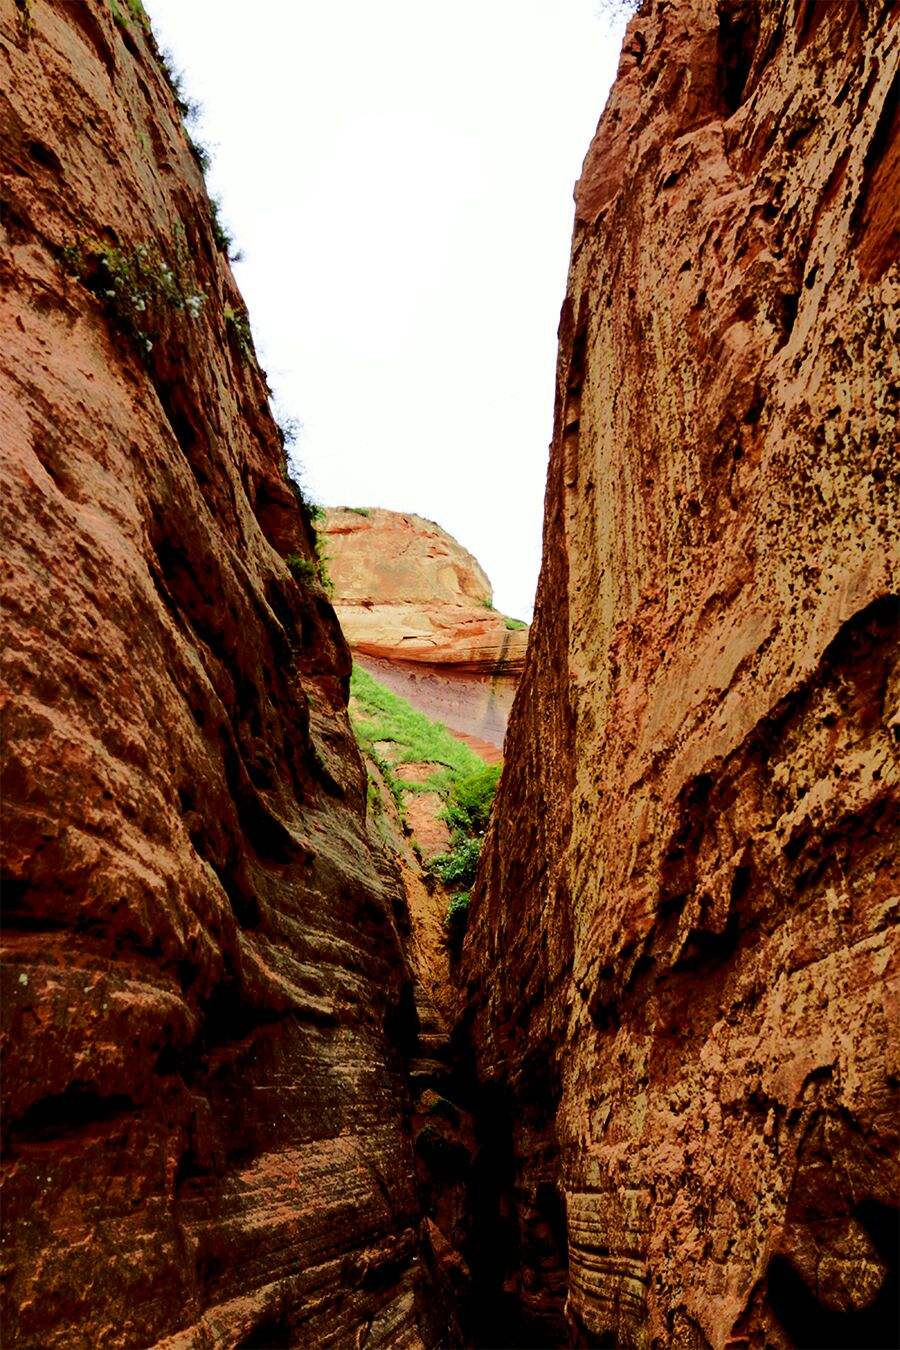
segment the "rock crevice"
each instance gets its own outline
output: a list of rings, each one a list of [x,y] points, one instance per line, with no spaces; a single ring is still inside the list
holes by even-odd
[[[458,968],[459,1008],[447,977],[444,898],[427,883],[384,778],[368,780],[347,720],[351,654],[323,588],[311,514],[285,473],[284,448],[182,110],[138,4],[7,2],[0,9],[0,297],[4,568],[3,940],[5,1343],[12,1347],[565,1345],[708,1349],[897,1344],[897,550],[896,485],[897,83],[899,24],[888,0],[646,0],[628,27],[617,79],[578,184],[572,258],[562,314],[541,576],[532,632],[509,628],[477,564],[432,523],[379,511],[333,512],[328,524],[348,634],[362,657],[401,669],[408,686],[440,669],[448,708],[458,679],[483,682],[482,729],[520,678]],[[392,536],[403,546],[383,545],[384,614],[340,550],[353,532]]]

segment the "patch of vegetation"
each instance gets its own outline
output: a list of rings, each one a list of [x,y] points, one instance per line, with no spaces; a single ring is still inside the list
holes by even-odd
[[[482,606],[487,609],[493,611],[494,607],[492,597],[485,597],[481,602]]]
[[[202,115],[202,108],[199,102],[189,97],[186,91],[183,75],[176,65],[169,52],[162,50],[157,53],[160,66],[183,122],[188,145],[204,176],[209,172],[212,160],[210,151],[197,136],[196,127]],[[130,9],[133,1],[128,0]],[[117,0],[109,0],[113,5]]]
[[[363,753],[379,768],[402,814],[405,794],[420,791],[437,791],[444,799],[443,817],[451,827],[451,847],[429,863],[429,869],[451,893],[446,923],[450,950],[456,952],[466,930],[469,896],[500,773],[500,765],[488,766],[468,746],[454,738],[441,724],[432,721],[399,696],[379,684],[366,670],[354,665],[350,688],[355,706],[350,720]],[[398,777],[395,766],[405,763],[429,763],[441,766],[422,784],[408,783]],[[389,741],[395,749],[389,764],[378,747]]]
[[[406,829],[406,804],[405,791],[409,786],[401,781],[390,762],[373,750],[369,756],[378,769],[385,784],[390,792],[402,824]]]
[[[61,258],[64,269],[101,300],[113,326],[133,340],[146,358],[173,314],[195,320],[201,311],[207,296],[191,284],[191,271],[183,229],[178,229],[170,260],[155,243],[140,243],[131,247],[122,248],[80,238],[62,247]]]
[[[327,534],[319,527],[324,523],[326,516],[324,508],[307,497],[291,471],[290,458],[286,455],[284,470],[286,480],[291,488],[301,512],[311,527],[314,537],[315,561],[300,559],[306,565],[301,569],[303,577],[294,569],[298,580],[315,580],[327,595],[333,596],[334,586],[329,573],[330,556],[327,552]],[[295,438],[296,432],[293,426],[288,430],[278,423],[283,448]],[[291,567],[291,560],[299,555],[292,555],[286,560]]]
[[[524,621],[508,616],[504,616],[504,620],[505,626],[508,631],[520,631],[528,628],[528,624]]]
[[[114,21],[122,27],[128,29],[130,22],[135,22],[149,32],[150,21],[143,4],[141,0],[123,0],[128,13],[124,12],[117,0],[109,0],[109,5]]]
[[[501,770],[501,765],[484,766],[457,780],[449,792],[444,817],[453,830],[466,835],[481,835],[486,829]]]
[[[447,936],[450,949],[454,956],[458,957],[467,928],[468,924],[470,897],[469,892],[461,892],[452,898],[448,907],[446,919]]]
[[[208,147],[188,130],[186,124],[185,128],[188,145],[204,177],[208,174],[212,163],[212,157]]]
[[[499,765],[485,767],[458,780],[450,790],[443,817],[451,826],[451,849],[431,860],[430,869],[453,894],[449,906],[446,921],[449,945],[452,953],[457,955],[466,930],[470,888],[474,883],[484,835],[488,822],[501,770]]]
[[[640,6],[641,0],[597,0],[597,14],[613,22],[631,18],[637,11]]]
[[[300,479],[301,468],[297,462],[294,449],[302,431],[302,424],[299,418],[279,416],[273,407],[272,412],[280,439],[283,456],[283,473],[302,506],[305,516],[313,507],[308,503]]]
[[[243,357],[248,363],[255,361],[255,352],[249,318],[246,310],[237,310],[228,303],[223,307],[223,315],[227,328],[234,336]]]
[[[210,196],[210,215],[213,238],[218,248],[230,256],[234,241],[223,221],[221,215],[221,203],[218,197]]]
[[[351,675],[350,692],[356,706],[351,716],[354,732],[363,755],[377,766],[397,806],[401,819],[405,820],[406,797],[415,793],[436,792],[446,801],[457,781],[485,767],[480,758],[464,744],[451,735],[442,724],[435,722],[416,710],[405,700],[382,686],[364,669],[355,664]],[[436,765],[435,769],[422,784],[409,782],[397,776],[396,765],[404,763],[426,763]],[[389,741],[395,748],[390,762],[377,745]]]
[[[282,442],[282,446],[287,458],[289,450],[298,442],[302,429],[302,423],[298,418],[281,416],[276,418],[276,422]]]
[[[444,885],[450,888],[457,886],[471,887],[474,881],[481,849],[481,838],[462,836],[451,850],[434,858],[431,864],[431,869]]]
[[[461,913],[467,911],[470,901],[470,896],[468,892],[461,892],[452,899],[448,911],[448,919]]]
[[[309,559],[295,553],[290,554],[285,557],[285,562],[297,582],[303,586],[318,585],[328,594],[333,593],[333,585],[327,573],[327,559],[319,553],[319,540],[317,535],[317,556],[315,560]]]
[[[346,507],[345,509],[350,512],[366,518],[371,517],[371,509],[354,507]]]
[[[27,42],[33,30],[33,18],[31,4],[31,0],[15,0],[16,6],[16,17],[19,34],[23,44]]]
[[[355,734],[362,750],[373,757],[377,757],[376,742],[392,742],[396,751],[394,763],[431,763],[441,766],[427,783],[406,785],[409,790],[434,790],[446,797],[457,780],[483,769],[485,764],[469,747],[451,735],[441,723],[435,722],[414,708],[405,700],[380,684],[360,666],[354,665],[349,689],[357,704],[357,711],[352,718]]]
[[[290,554],[285,557],[285,562],[294,577],[300,584],[307,585],[317,581],[317,568],[315,562],[296,554]]]
[[[179,112],[183,119],[190,117],[195,119],[200,113],[199,104],[190,100],[186,93],[183,74],[176,65],[170,52],[161,49],[158,53],[159,64]]]
[[[325,510],[311,499],[302,482],[302,469],[294,450],[302,429],[302,424],[298,418],[278,416],[273,408],[275,423],[280,439],[283,456],[282,471],[286,483],[294,497],[301,515],[313,530],[317,529],[320,522],[324,520]]]
[[[316,561],[319,582],[326,594],[330,597],[334,595],[334,586],[330,575],[328,565],[332,557],[326,552],[326,543],[327,535],[316,527]],[[315,528],[324,517],[324,511],[319,505],[310,504],[310,517]]]

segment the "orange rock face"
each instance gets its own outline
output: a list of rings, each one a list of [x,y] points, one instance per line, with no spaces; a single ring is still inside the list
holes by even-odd
[[[898,1166],[896,848],[896,445],[898,369],[889,316],[896,288],[898,18],[890,4],[678,0],[645,6],[629,26],[618,77],[579,182],[571,268],[561,324],[555,429],[546,502],[544,559],[529,655],[507,736],[505,769],[473,899],[462,965],[479,1075],[507,1134],[495,1210],[513,1235],[494,1271],[497,1301],[528,1324],[537,1344],[720,1347],[895,1345]]]
[[[425,713],[464,735],[488,759],[499,756],[517,682],[523,666],[528,634],[526,628],[508,628],[505,616],[491,608],[491,585],[476,559],[436,524],[421,517],[377,509],[332,508],[326,513],[328,568],[334,587],[334,604],[350,646],[370,672]]]
[[[391,660],[450,667],[487,674],[520,674],[527,640],[527,630],[508,631],[504,616],[490,608],[492,588],[477,560],[436,524],[421,517],[377,509],[362,511],[340,508],[327,510],[325,529],[335,607],[351,647],[362,654]]]
[[[3,97],[0,296],[4,581],[3,971],[5,1347],[429,1345],[444,1328],[420,1259],[404,1055],[414,1034],[402,885],[369,836],[365,776],[345,715],[350,656],[325,595],[293,578],[284,556],[312,556],[313,532],[282,472],[283,454],[227,261],[213,234],[204,184],[150,38],[123,2],[118,23],[107,0],[0,6]]]

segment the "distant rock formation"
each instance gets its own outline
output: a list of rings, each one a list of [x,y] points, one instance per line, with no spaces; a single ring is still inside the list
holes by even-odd
[[[897,292],[898,10],[883,0],[646,0],[627,31],[618,77],[580,179],[569,281],[561,320],[555,427],[546,498],[544,555],[528,658],[506,742],[505,766],[472,902],[462,961],[468,1004],[465,1022],[495,1124],[497,1233],[484,1255],[508,1324],[514,1304],[529,1333],[514,1343],[674,1348],[892,1346],[898,1344],[897,807],[897,423],[900,374],[892,308]]]
[[[384,683],[467,739],[489,759],[497,759],[527,647],[528,627],[492,609],[492,586],[476,559],[438,525],[419,516],[380,509],[339,508],[327,509],[324,529],[329,571],[334,587],[334,604],[348,641],[357,658]]]

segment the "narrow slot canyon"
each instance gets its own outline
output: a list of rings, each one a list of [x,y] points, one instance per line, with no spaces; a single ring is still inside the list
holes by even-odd
[[[563,1350],[890,1350],[900,1344],[900,984],[898,980],[898,282],[900,12],[891,0],[649,0],[631,5],[617,72],[576,185],[571,253],[561,308],[540,572],[532,622],[500,611],[484,567],[442,523],[378,505],[315,507],[292,475],[288,431],[278,422],[186,102],[140,0],[0,0],[0,435],[4,637],[2,697],[3,1344],[10,1350],[277,1350]]]

